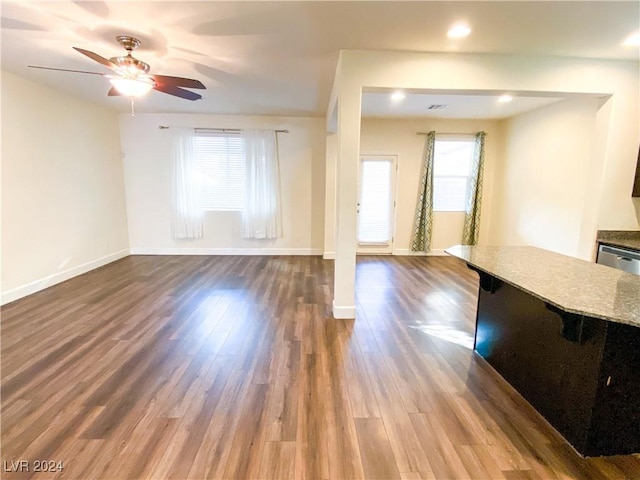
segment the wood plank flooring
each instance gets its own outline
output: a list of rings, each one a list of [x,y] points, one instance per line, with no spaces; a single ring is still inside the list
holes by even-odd
[[[2,478],[127,479],[502,479],[640,479],[640,455],[583,459],[512,389],[472,349],[478,277],[456,259],[445,257],[359,257],[357,267],[357,321],[330,318],[334,263],[315,257],[132,256],[1,308],[1,444]],[[34,472],[35,467],[53,467],[54,472]]]

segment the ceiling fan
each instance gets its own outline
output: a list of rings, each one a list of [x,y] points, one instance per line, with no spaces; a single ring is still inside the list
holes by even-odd
[[[127,55],[114,57],[107,59],[93,52],[76,47],[72,47],[77,51],[115,72],[115,75],[84,71],[28,65],[32,68],[107,76],[112,85],[108,92],[109,96],[125,95],[133,98],[143,95],[152,89],[167,94],[194,101],[203,98],[200,94],[181,88],[203,89],[207,88],[198,80],[171,76],[149,74],[150,65],[132,56],[132,52],[142,44],[138,39],[130,36],[123,35],[115,37],[117,41],[127,51]]]

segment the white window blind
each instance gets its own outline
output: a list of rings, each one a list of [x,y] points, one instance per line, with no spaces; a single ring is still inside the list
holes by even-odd
[[[393,162],[389,159],[374,160],[370,159],[362,159],[360,177],[360,197],[358,223],[358,242],[362,244],[388,244],[391,239],[391,204],[392,200],[391,179]]]
[[[241,136],[237,133],[197,131],[195,144],[196,154],[196,168],[199,182],[201,186],[202,208],[206,210],[242,210],[244,200],[245,178],[245,160],[244,147]]]
[[[434,155],[434,178],[433,211],[465,211],[469,187],[474,150],[475,140],[440,140],[436,139]]]

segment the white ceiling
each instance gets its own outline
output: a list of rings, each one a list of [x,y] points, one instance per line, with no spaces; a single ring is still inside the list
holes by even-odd
[[[405,98],[396,101],[392,98],[393,91],[386,92],[364,92],[362,100],[362,117],[404,118],[409,117],[432,118],[461,119],[503,119],[545,106],[563,100],[563,97],[532,96],[528,95],[512,95],[512,101],[503,103],[499,101],[501,95],[455,94],[405,93]],[[436,109],[429,109],[430,105],[443,107]]]
[[[140,38],[144,44],[133,55],[151,65],[151,73],[197,78],[207,86],[202,100],[191,102],[155,92],[136,101],[136,111],[319,116],[325,115],[339,49],[356,49],[444,52],[478,52],[638,60],[638,48],[621,46],[625,37],[640,28],[640,3],[636,1],[565,2],[523,1],[492,2],[482,1],[413,2],[273,1],[192,2],[176,1],[137,2],[127,1],[43,1],[1,1],[2,69],[124,112],[130,108],[127,98],[107,97],[108,83],[105,77],[29,69],[27,64],[108,73],[105,68],[74,51],[72,46],[91,50],[107,58],[124,53],[113,37],[126,33]],[[420,116],[425,102],[450,104],[450,108],[439,111],[440,116],[475,118],[488,105],[493,108],[482,116],[500,115],[509,109],[535,108],[552,99],[521,98],[496,108],[495,98],[438,99],[414,92],[392,111],[387,103],[388,95],[377,92],[367,94],[363,112],[376,116]],[[451,40],[445,35],[449,26],[462,19],[474,29],[467,39]]]

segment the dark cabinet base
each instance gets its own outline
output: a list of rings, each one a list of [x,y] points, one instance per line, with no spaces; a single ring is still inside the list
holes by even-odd
[[[475,349],[584,456],[627,454],[640,452],[640,328],[567,313],[517,288],[503,282],[483,272],[479,272],[481,277],[476,328]]]

